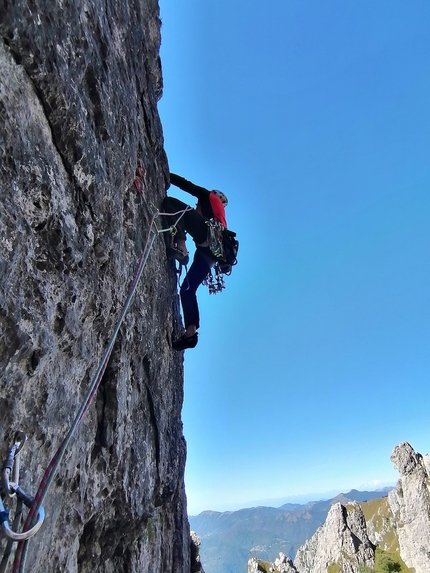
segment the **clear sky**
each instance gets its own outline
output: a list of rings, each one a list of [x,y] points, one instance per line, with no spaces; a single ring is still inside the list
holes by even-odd
[[[430,1],[387,0],[351,2],[340,0],[161,0],[164,96],[159,104],[170,170],[204,187],[222,189],[228,196],[227,221],[240,240],[239,262],[222,293],[211,297],[204,286],[199,291],[201,322],[199,346],[185,353],[184,433],[188,444],[186,483],[190,515],[209,509],[222,511],[252,505],[257,500],[392,484],[398,477],[389,459],[394,446],[405,440],[423,454],[430,451]],[[194,204],[193,198],[172,187],[171,194]]]

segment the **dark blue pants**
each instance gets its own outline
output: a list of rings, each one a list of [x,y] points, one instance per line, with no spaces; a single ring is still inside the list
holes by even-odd
[[[198,329],[200,325],[199,315],[199,311],[196,293],[197,290],[215,263],[208,255],[197,247],[194,257],[193,262],[181,286],[180,294],[184,317],[184,323],[186,328],[191,325],[195,325]]]

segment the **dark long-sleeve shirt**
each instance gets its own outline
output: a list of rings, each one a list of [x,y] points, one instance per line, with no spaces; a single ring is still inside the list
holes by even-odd
[[[170,183],[196,197],[198,199],[197,210],[200,214],[209,219],[214,219],[222,223],[222,225],[227,229],[224,206],[216,193],[205,188],[194,184],[184,178],[173,173],[170,173]]]

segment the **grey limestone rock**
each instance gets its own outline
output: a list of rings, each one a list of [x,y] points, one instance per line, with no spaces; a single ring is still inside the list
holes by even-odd
[[[48,464],[68,430],[100,362],[120,314],[148,235],[154,207],[161,204],[168,182],[168,169],[157,105],[162,88],[159,9],[157,0],[58,0],[3,0],[0,4],[0,189],[0,444],[4,453],[19,428],[29,436],[22,454],[20,485],[34,494]],[[155,241],[129,311],[124,320],[97,394],[69,447],[45,501],[46,519],[41,531],[30,541],[27,572],[190,573],[190,543],[183,478],[186,450],[182,429],[183,374],[181,357],[171,352],[171,333],[180,327],[174,269],[166,259],[163,239],[159,236]],[[137,167],[141,166],[142,194],[138,193],[133,183]]]
[[[287,556],[281,552],[277,558],[274,563],[275,570],[281,573],[297,573],[297,569],[295,567],[292,560]]]
[[[331,507],[324,525],[319,528],[312,538],[305,543],[297,552],[294,564],[299,573],[326,573],[329,566],[337,564],[343,573],[358,573],[360,565],[366,565],[372,567],[374,563],[374,547],[367,535],[365,519],[358,503],[353,502],[345,506],[337,502]]]
[[[190,531],[191,541],[191,573],[205,573],[202,566],[201,562],[200,553],[200,549],[201,541],[198,535],[194,531]]]
[[[260,573],[263,571],[267,573],[298,573],[291,559],[287,556],[284,553],[280,552],[278,558],[275,559],[274,563],[270,563],[268,564],[256,558],[251,558],[248,562],[248,573]]]
[[[259,567],[259,560],[256,558],[251,558],[248,562],[247,569],[248,573],[261,573],[261,569]]]
[[[391,457],[394,467],[400,472],[400,478],[397,483],[396,488],[389,493],[389,503],[395,518],[397,535],[399,540],[401,557],[409,568],[414,568],[416,573],[428,573],[430,569],[430,487],[429,456],[422,456],[414,451],[409,443],[404,442],[394,448]]]
[[[428,475],[430,475],[430,456],[429,454],[425,454],[423,457],[423,463],[426,469]]]

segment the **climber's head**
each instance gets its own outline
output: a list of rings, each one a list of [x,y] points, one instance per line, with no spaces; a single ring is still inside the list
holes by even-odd
[[[214,188],[213,193],[215,193],[217,195],[225,207],[228,205],[228,200],[226,196],[222,191],[216,190]]]

